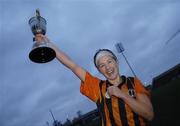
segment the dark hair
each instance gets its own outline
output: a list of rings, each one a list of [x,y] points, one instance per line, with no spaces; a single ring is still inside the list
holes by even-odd
[[[117,57],[116,56],[111,50],[107,49],[101,49],[97,50],[97,51],[94,56],[94,64],[96,67],[97,69],[98,67],[96,63],[96,58],[98,54],[102,51],[106,51],[112,54],[114,60],[117,61]]]

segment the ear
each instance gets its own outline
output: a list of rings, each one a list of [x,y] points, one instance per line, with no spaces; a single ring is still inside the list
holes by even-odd
[[[119,64],[119,60],[114,58],[112,59],[118,64]]]

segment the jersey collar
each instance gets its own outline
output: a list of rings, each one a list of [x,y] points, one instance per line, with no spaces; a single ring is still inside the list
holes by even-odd
[[[121,87],[125,82],[126,84],[126,76],[122,75],[121,77],[122,81],[119,85],[118,83],[118,87],[121,88]],[[111,84],[107,79],[106,82],[107,86],[113,86],[113,84]]]

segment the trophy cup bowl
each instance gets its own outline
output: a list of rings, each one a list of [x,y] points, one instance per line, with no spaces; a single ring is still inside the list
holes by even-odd
[[[34,37],[33,39],[34,43],[33,44],[32,50],[30,51],[29,56],[30,60],[36,63],[45,63],[50,61],[54,59],[56,55],[55,51],[52,48],[51,44],[48,42],[43,41],[39,42],[36,41]],[[31,28],[31,30],[34,36],[38,35],[36,34],[41,34],[45,35],[46,33],[46,21],[42,16],[41,18],[40,14],[38,10],[36,10],[36,16],[31,18],[29,21],[29,24]]]

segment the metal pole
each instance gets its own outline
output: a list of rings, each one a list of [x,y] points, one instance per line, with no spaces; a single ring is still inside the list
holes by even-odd
[[[120,52],[123,56],[130,69],[135,77],[136,77],[136,75],[130,64],[127,59],[123,52],[124,50],[123,45],[122,47],[122,43],[118,43],[115,45],[118,52],[119,54]]]
[[[54,121],[55,121],[54,115],[53,114],[51,110],[52,109],[49,110],[51,114]]]
[[[136,77],[136,75],[134,71],[130,65],[128,61],[123,52],[122,53],[122,54],[125,60],[132,72],[135,77]]]
[[[49,122],[47,120],[46,122],[47,126],[49,126]]]
[[[165,43],[166,44],[167,44],[173,39],[180,33],[180,29],[172,35]]]

